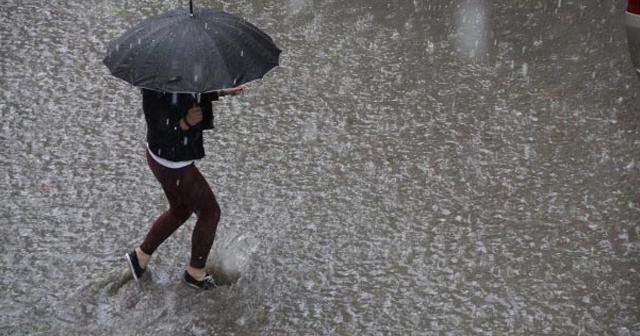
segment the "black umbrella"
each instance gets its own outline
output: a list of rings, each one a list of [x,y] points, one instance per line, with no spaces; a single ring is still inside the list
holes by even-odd
[[[139,87],[173,93],[203,93],[237,86],[262,77],[270,70],[278,65],[280,50],[269,36],[252,24],[237,16],[223,11],[204,8],[194,8],[191,0],[189,10],[172,10],[159,15],[147,18],[129,30],[109,45],[106,56],[103,61],[113,75]]]

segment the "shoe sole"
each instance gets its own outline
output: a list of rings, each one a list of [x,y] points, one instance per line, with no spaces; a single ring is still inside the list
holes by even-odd
[[[184,281],[187,286],[197,289],[201,291],[209,291],[217,288],[220,287],[216,285],[215,287],[209,288],[208,289],[204,288],[198,286],[185,281]]]
[[[199,287],[196,285],[190,283],[186,281],[184,281],[185,284],[192,288],[199,289],[199,290],[203,290],[203,288]]]
[[[187,280],[183,275],[183,279],[182,279],[184,283],[190,287],[197,289],[203,290],[202,289],[202,288],[188,281]]]
[[[130,270],[135,281],[138,282],[139,280],[139,279],[136,274],[133,263],[132,262],[130,258],[128,253],[126,254],[125,255],[125,260],[126,258]]]
[[[192,283],[192,282],[187,281],[186,275],[186,271],[185,270],[185,274],[182,279],[185,284],[191,287],[196,289],[206,291],[206,290],[210,290],[220,287],[216,284],[214,287],[210,288],[204,288]]]

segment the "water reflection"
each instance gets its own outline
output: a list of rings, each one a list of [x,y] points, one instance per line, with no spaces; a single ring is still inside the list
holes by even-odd
[[[489,22],[489,11],[486,0],[469,0],[462,3],[455,13],[456,19],[456,46],[462,55],[471,58],[484,55],[487,50],[489,39],[491,35]]]

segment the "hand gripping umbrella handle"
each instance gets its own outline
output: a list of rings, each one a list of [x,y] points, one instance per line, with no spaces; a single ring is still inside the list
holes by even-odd
[[[185,122],[189,126],[189,130],[198,130],[200,129],[202,124],[202,120],[194,125],[192,125],[188,124],[188,122],[186,118],[188,114],[189,113],[183,115]],[[201,95],[202,94],[198,93],[196,94],[192,94],[194,100],[192,104],[192,107],[200,106],[201,102]]]

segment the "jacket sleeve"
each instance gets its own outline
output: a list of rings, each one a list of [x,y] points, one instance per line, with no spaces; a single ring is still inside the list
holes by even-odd
[[[203,94],[201,98],[201,103],[200,105],[203,111],[202,129],[205,130],[214,128],[213,121],[214,123],[213,109],[212,102],[219,99],[218,95],[216,91],[204,94]]]

